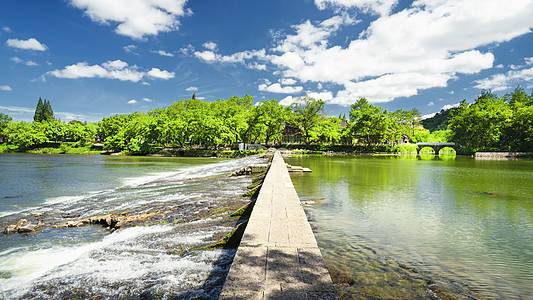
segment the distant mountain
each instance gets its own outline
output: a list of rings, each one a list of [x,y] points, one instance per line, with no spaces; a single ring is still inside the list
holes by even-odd
[[[430,130],[428,131],[433,132],[439,130],[446,130],[448,125],[448,121],[451,117],[450,113],[456,110],[458,108],[452,108],[450,109],[444,110],[444,109],[437,113],[433,117],[422,120],[421,123],[425,129]]]

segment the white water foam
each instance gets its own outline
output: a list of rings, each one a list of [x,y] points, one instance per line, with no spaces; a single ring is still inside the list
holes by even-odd
[[[0,260],[0,272],[13,275],[9,278],[0,278],[0,298],[11,299],[26,297],[49,298],[60,297],[61,293],[77,289],[119,298],[131,295],[139,295],[146,290],[167,294],[177,294],[201,287],[214,268],[213,262],[218,260],[223,254],[223,250],[202,251],[181,255],[168,250],[183,249],[184,245],[195,245],[200,244],[220,230],[229,230],[219,226],[208,229],[194,230],[193,223],[203,223],[207,220],[188,223],[185,227],[169,225],[160,225],[145,227],[133,227],[122,230],[105,237],[102,241],[67,247],[56,246],[51,248],[32,250],[27,248],[1,253]],[[186,233],[180,233],[184,228]],[[41,286],[35,290],[31,288]]]
[[[32,282],[52,271],[60,266],[69,264],[83,256],[87,256],[92,251],[106,247],[116,243],[134,239],[142,235],[168,231],[173,228],[169,226],[152,226],[150,227],[139,227],[129,228],[105,237],[102,241],[74,246],[67,247],[61,246],[55,246],[50,248],[33,250],[27,248],[23,251],[11,252],[0,261],[0,270],[11,274],[11,278],[0,278],[0,293],[4,294],[8,294],[14,297],[20,297],[27,291]]]

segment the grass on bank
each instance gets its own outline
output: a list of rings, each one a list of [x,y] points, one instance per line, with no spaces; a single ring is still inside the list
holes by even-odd
[[[16,146],[12,144],[8,143],[4,143],[0,144],[0,153],[21,152],[25,153],[40,154],[84,154],[89,155],[100,154],[101,150],[96,150],[94,144],[89,142],[62,142],[64,143],[51,144],[47,144],[42,147],[37,148],[28,150],[22,151]]]

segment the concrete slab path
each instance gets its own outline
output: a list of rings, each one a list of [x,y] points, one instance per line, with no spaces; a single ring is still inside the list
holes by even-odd
[[[331,279],[326,267],[312,231],[293,185],[284,161],[280,153],[276,151],[270,168],[265,178],[225,283],[219,299],[339,299],[333,292]]]

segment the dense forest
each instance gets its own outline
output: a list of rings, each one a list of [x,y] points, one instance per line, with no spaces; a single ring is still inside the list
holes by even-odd
[[[533,151],[533,94],[528,94],[518,86],[514,91],[500,98],[486,90],[470,105],[464,99],[458,108],[441,112],[434,117],[426,120],[420,120],[420,114],[417,109],[390,112],[361,98],[352,105],[348,116],[331,117],[324,115],[324,101],[305,96],[286,108],[275,99],[254,103],[251,96],[219,99],[213,102],[198,100],[194,97],[177,101],[168,107],[142,112],[107,117],[97,123],[83,123],[78,121],[62,122],[54,118],[50,102],[39,98],[33,122],[13,121],[8,115],[0,114],[0,141],[4,141],[4,150],[22,151],[35,148],[50,142],[66,142],[102,141],[106,150],[134,154],[146,154],[155,152],[164,147],[218,149],[241,143],[260,143],[265,145],[298,144],[307,149],[318,146],[344,145],[347,150],[351,146],[371,150],[380,145],[380,150],[393,152],[412,151],[415,146],[404,143],[452,141],[462,146],[462,152],[469,153],[477,151]]]

